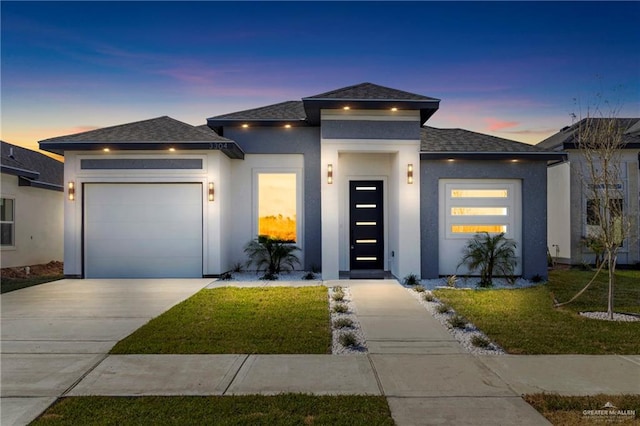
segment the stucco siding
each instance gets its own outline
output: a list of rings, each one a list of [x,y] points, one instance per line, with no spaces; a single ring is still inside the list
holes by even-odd
[[[495,161],[466,161],[426,160],[422,159],[420,164],[421,182],[420,210],[421,224],[421,272],[423,278],[435,278],[439,276],[439,179],[520,179],[522,183],[522,274],[526,279],[537,275],[547,277],[547,205],[546,184],[547,176],[546,163],[521,161],[516,163]]]
[[[1,267],[12,267],[46,263],[53,261],[63,261],[63,200],[64,196],[63,192],[18,185],[18,177],[2,173],[2,197],[15,199],[15,227],[14,231],[15,247],[3,247],[1,253]]]

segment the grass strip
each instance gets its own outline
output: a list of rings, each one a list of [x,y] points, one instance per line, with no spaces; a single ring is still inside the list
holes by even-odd
[[[52,275],[50,276],[42,276],[30,278],[2,278],[0,285],[0,293],[5,293],[45,283],[59,280],[64,278],[64,275]]]
[[[157,317],[115,345],[111,354],[267,354],[322,354],[331,353],[331,333],[327,289],[322,286],[293,288],[289,287],[245,288],[229,287],[203,290]]]
[[[470,291],[444,289],[435,291],[435,295],[473,323],[510,354],[640,354],[640,322],[611,322],[586,318],[579,315],[578,311],[606,311],[606,284],[604,277],[593,284],[592,288],[573,304],[557,309],[553,307],[553,298],[566,301],[581,288],[592,276],[590,272],[569,270],[565,271],[552,271],[548,283],[534,288],[520,289]],[[616,311],[635,312],[640,311],[640,271],[619,271],[617,275],[616,298]]]
[[[554,425],[576,426],[581,425],[608,424],[640,424],[640,395],[606,395],[602,394],[591,396],[563,396],[555,394],[531,394],[524,396],[525,401],[531,405]],[[633,415],[628,411],[636,411]]]
[[[201,425],[205,424],[226,425],[329,425],[333,426],[348,425],[394,425],[385,397],[379,396],[316,396],[301,394],[282,394],[273,396],[252,395],[242,396],[181,396],[107,397],[95,396],[62,398],[35,420],[31,425],[140,425],[144,424],[163,425]]]

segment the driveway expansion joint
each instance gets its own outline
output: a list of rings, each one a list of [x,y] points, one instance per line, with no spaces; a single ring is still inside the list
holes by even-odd
[[[73,383],[64,391],[61,393],[60,397],[64,397],[65,396],[70,392],[87,376],[93,371],[103,362],[109,357],[108,353],[102,356],[98,361],[83,374]]]

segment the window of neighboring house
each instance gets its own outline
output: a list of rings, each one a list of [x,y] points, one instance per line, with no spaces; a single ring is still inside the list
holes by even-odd
[[[257,177],[258,193],[258,235],[264,235],[280,239],[294,243],[298,241],[298,227],[297,219],[298,213],[297,184],[297,173],[258,173]]]
[[[596,199],[587,200],[586,210],[587,218],[586,216],[587,225],[592,226],[596,226],[600,225],[600,219],[599,212],[600,200]]]
[[[5,198],[0,198],[0,238],[1,246],[15,246],[14,236],[15,238],[14,207],[15,202],[13,199]]]
[[[599,199],[588,199],[586,206],[586,214],[587,236],[596,236],[600,232],[601,216],[604,213],[600,207],[601,204]],[[621,198],[609,199],[609,208],[606,214],[611,221],[614,228],[614,232],[620,236],[622,240],[622,224],[624,204],[624,200]]]

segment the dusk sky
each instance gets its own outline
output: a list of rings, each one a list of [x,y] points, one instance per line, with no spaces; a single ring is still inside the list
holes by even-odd
[[[2,140],[32,148],[47,138],[166,115],[194,125],[204,124],[207,117],[292,100],[359,83],[370,82],[441,99],[440,110],[426,123],[437,128],[462,128],[535,144],[571,122],[571,112],[580,113],[573,99],[585,106],[600,92],[620,109],[618,116],[640,117],[640,2],[468,2],[191,2],[1,2],[1,60]]]

